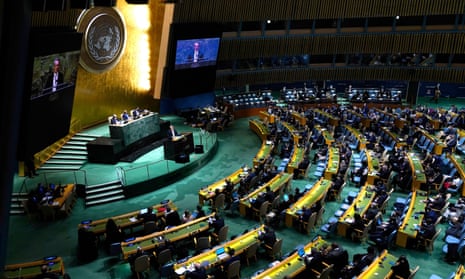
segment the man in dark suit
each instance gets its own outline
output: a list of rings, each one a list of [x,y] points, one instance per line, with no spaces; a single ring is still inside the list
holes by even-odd
[[[137,219],[142,219],[144,223],[151,221],[156,221],[157,219],[157,215],[153,213],[153,211],[152,207],[148,207],[147,210],[147,212],[141,214],[141,213],[138,214]]]
[[[50,90],[51,92],[55,92],[64,81],[64,75],[60,70],[61,66],[61,62],[59,58],[55,58],[53,62],[53,67],[52,71],[47,78],[46,84],[45,86],[45,90]]]
[[[259,239],[262,243],[262,246],[266,246],[273,247],[274,243],[278,240],[277,239],[275,232],[272,229],[265,225],[264,232],[259,235]]]
[[[220,229],[225,225],[224,219],[219,216],[219,214],[215,214],[215,215],[211,222],[211,226],[213,229],[213,231],[211,231],[215,234],[218,234]]]
[[[180,225],[181,223],[181,219],[179,214],[177,211],[170,209],[172,208],[167,208],[165,216],[165,224],[167,227],[171,227]]]

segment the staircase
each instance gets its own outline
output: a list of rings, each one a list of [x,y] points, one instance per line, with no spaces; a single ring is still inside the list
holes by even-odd
[[[21,193],[12,193],[12,195],[10,205],[10,215],[22,215],[26,213],[26,212],[22,204],[22,202],[28,199],[28,193],[23,193],[25,192]]]
[[[37,169],[38,173],[45,171],[75,171],[80,169],[87,161],[87,151],[86,144],[91,141],[97,138],[99,136],[90,135],[82,133],[79,133],[75,135],[68,141],[48,160],[40,167]]]
[[[124,190],[123,192],[123,187],[120,181],[112,181],[114,182],[109,182],[101,184],[94,185],[90,185],[86,186],[85,193],[85,206],[92,206],[111,202],[120,200],[125,199]]]

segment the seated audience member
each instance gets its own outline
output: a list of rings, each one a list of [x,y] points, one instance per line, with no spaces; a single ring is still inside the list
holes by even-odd
[[[266,186],[265,200],[271,203],[271,201],[272,203],[275,197],[275,193],[271,190],[270,186]]]
[[[398,259],[395,264],[391,267],[392,272],[390,278],[391,279],[404,278],[408,278],[410,275],[410,266],[408,261],[406,257],[402,255]]]
[[[387,222],[382,222],[379,226],[378,224],[374,230],[375,231],[370,232],[369,237],[369,239],[375,243],[378,248],[379,251],[383,250],[388,248],[389,242],[388,244],[389,239],[388,238],[389,236],[394,230],[398,229],[398,222],[396,216],[391,216]]]
[[[201,205],[197,205],[196,210],[196,214],[195,218],[200,218],[206,216],[206,214],[204,210],[203,210]]]
[[[191,214],[189,210],[185,210],[182,217],[182,223],[186,223],[191,221],[195,219],[193,215]]]
[[[137,247],[136,253],[129,256],[128,258],[128,262],[130,265],[130,267],[132,272],[135,273],[135,260],[139,257],[144,255],[148,255],[141,247]]]
[[[333,264],[333,271],[334,278],[339,278],[341,272],[343,268],[343,267],[347,265],[349,260],[348,257],[348,252],[344,249],[338,244],[336,243],[332,243],[330,247],[325,251],[324,256],[324,262],[328,264]]]
[[[364,254],[355,254],[353,257],[352,263],[343,268],[342,274],[342,278],[345,278],[350,279],[356,277],[362,272],[364,268],[370,265],[376,257],[376,254],[375,249],[373,246],[369,246],[366,253]]]
[[[427,207],[428,207],[434,210],[441,210],[446,204],[446,200],[444,196],[444,194],[440,193],[433,197],[428,199],[427,202]]]
[[[310,254],[305,255],[304,261],[306,268],[305,275],[306,273],[308,277],[312,276],[311,270],[313,269],[316,270],[320,270],[324,268],[323,261],[324,261],[324,257],[322,251],[321,251],[316,248],[312,248]]]
[[[365,227],[365,222],[361,216],[360,214],[356,213],[354,215],[353,221],[347,229],[346,236],[352,239],[354,239],[354,235],[356,230],[358,230],[363,231]]]
[[[215,214],[211,221],[208,222],[210,222],[210,226],[214,229],[213,230],[212,232],[215,234],[218,234],[220,229],[225,226],[225,224],[224,220],[219,214],[215,213]]]
[[[120,228],[112,218],[111,218],[107,220],[105,233],[106,237],[105,239],[107,247],[109,247],[112,243],[116,243],[124,241],[125,235],[123,232]]]
[[[264,232],[261,232],[259,235],[259,239],[261,242],[261,244],[264,248],[265,246],[272,247],[277,240],[277,238],[275,232],[270,227],[266,226],[264,228]]]
[[[51,272],[51,270],[49,266],[47,265],[42,265],[41,268],[41,274],[38,275],[34,278],[41,279],[57,279],[59,278],[58,274]]]
[[[144,213],[139,213],[137,217],[137,219],[142,219],[144,223],[151,221],[157,221],[157,215],[153,213],[153,209],[152,207],[148,207],[146,212]]]
[[[418,232],[416,237],[417,245],[424,242],[424,240],[428,239],[432,239],[436,232],[436,228],[433,221],[430,219],[428,218],[424,220],[421,225],[417,230]]]
[[[130,117],[127,111],[125,111],[127,110],[123,111],[122,116],[121,114],[122,120],[125,124],[126,123],[128,122]]]
[[[116,114],[113,114],[113,115],[110,120],[110,124],[114,125],[119,124],[119,119],[118,119]]]
[[[171,227],[180,225],[181,223],[181,219],[178,212],[174,210],[173,210],[169,207],[167,207],[164,219],[165,219],[165,224],[167,227]]]
[[[262,192],[260,193],[259,193],[256,199],[252,201],[252,207],[258,210],[259,210],[261,206],[266,200],[266,193]]]
[[[310,160],[309,160],[308,156],[305,156],[301,162],[299,163],[297,168],[295,170],[294,168],[294,172],[293,176],[295,180],[296,179],[299,178],[300,174],[301,173],[305,173],[306,170],[310,164]]]

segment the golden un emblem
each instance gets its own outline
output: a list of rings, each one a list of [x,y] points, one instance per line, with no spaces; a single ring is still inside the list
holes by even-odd
[[[81,50],[80,63],[88,72],[99,73],[107,71],[113,68],[119,61],[124,50],[126,39],[126,31],[123,19],[119,12],[115,8],[107,7],[94,7],[83,12],[78,20],[77,31],[84,33],[84,37]]]

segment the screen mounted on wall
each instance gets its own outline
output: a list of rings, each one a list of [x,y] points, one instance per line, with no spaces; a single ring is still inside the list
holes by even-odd
[[[176,45],[175,70],[183,69],[187,69],[210,66],[215,66],[216,64],[218,53],[220,41],[219,36],[214,38],[205,38],[193,39],[177,40]]]
[[[74,51],[67,51],[63,52],[37,56],[33,57],[32,85],[31,86],[31,100],[45,94],[54,93],[74,85],[76,81],[80,50],[76,50]]]

